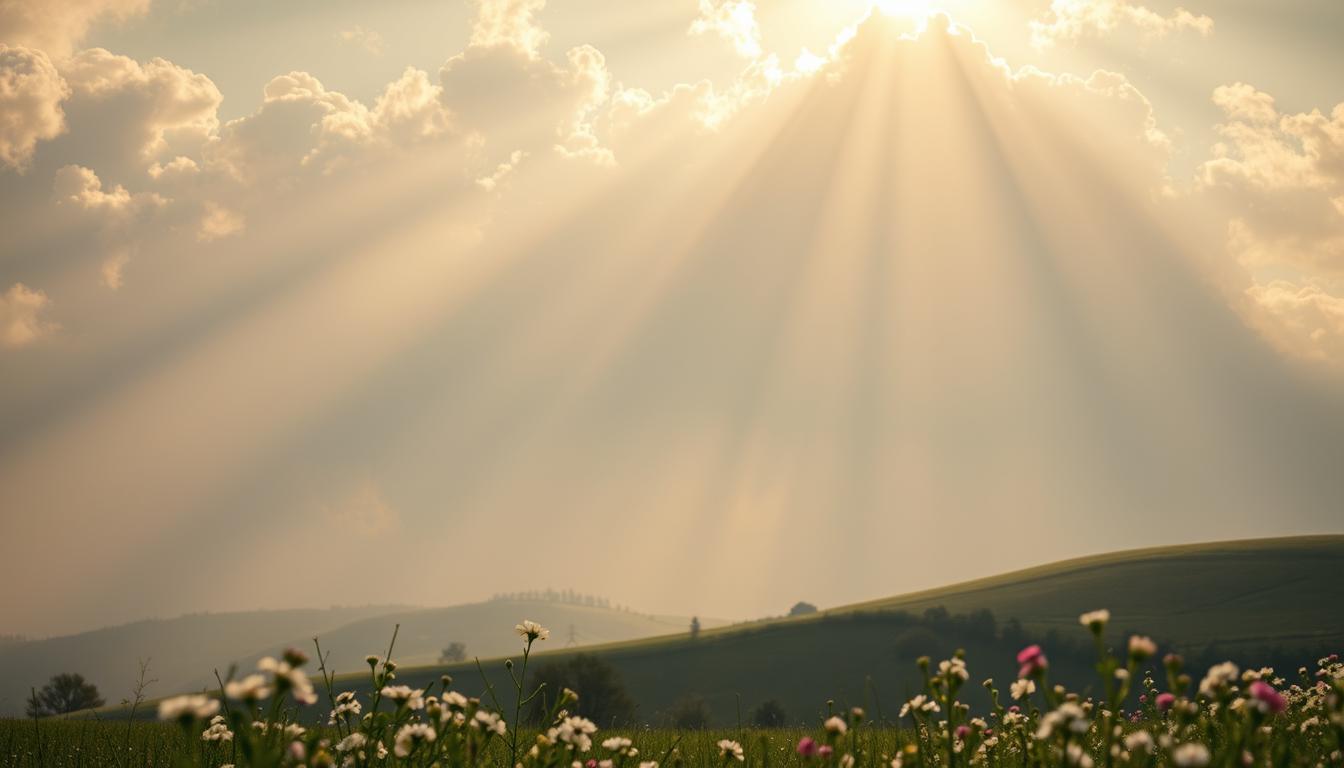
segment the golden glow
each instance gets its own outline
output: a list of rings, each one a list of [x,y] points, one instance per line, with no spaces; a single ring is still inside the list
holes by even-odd
[[[902,16],[917,19],[921,19],[942,8],[941,4],[935,0],[873,0],[872,6],[884,14],[894,16]]]

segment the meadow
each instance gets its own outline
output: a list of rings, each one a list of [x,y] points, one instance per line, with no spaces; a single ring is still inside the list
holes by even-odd
[[[1014,655],[1015,674],[1001,681],[973,677],[968,657],[960,650],[940,661],[923,656],[916,661],[922,684],[894,716],[874,718],[862,707],[825,702],[825,709],[806,727],[722,729],[604,728],[581,714],[584,693],[566,688],[550,691],[527,676],[534,646],[549,639],[550,630],[527,619],[516,625],[522,653],[503,663],[509,685],[496,687],[482,669],[482,695],[467,696],[448,674],[420,688],[404,684],[395,661],[395,631],[385,654],[367,656],[366,687],[344,688],[327,668],[319,640],[314,642],[316,679],[309,675],[310,655],[296,648],[258,662],[256,670],[221,678],[216,694],[187,694],[155,702],[158,724],[93,720],[9,720],[0,725],[0,757],[11,766],[176,766],[276,768],[283,766],[520,766],[524,768],[674,768],[681,766],[791,766],[825,768],[1000,766],[1173,766],[1177,768],[1340,765],[1344,758],[1344,663],[1334,654],[1290,673],[1223,662],[1204,670],[1189,669],[1179,654],[1162,654],[1152,638],[1132,634],[1114,649],[1106,638],[1111,613],[1099,609],[1078,616],[1079,634],[1094,648],[1095,693],[1082,694],[1054,681],[1049,650],[1033,643]],[[972,707],[965,694],[979,688],[987,695],[988,707]]]

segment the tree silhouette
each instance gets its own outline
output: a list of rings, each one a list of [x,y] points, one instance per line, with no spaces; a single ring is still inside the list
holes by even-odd
[[[804,601],[800,601],[793,606],[789,612],[789,616],[797,616],[816,613],[818,609],[815,605]]]
[[[96,686],[77,673],[63,673],[55,675],[40,691],[35,691],[27,706],[28,717],[42,717],[59,714],[65,714],[98,707],[105,704]]]
[[[627,693],[618,671],[609,663],[597,657],[585,654],[579,654],[564,662],[552,662],[544,665],[536,671],[532,686],[545,684],[545,694],[535,699],[530,715],[532,722],[539,722],[565,688],[579,693],[579,700],[568,708],[571,712],[588,718],[603,728],[628,725],[633,722],[636,706]]]
[[[438,663],[445,664],[464,662],[466,658],[466,647],[464,643],[459,641],[451,641],[441,652]]]

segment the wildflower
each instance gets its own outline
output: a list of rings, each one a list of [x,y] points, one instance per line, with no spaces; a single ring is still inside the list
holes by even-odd
[[[1250,684],[1250,693],[1253,700],[1262,713],[1268,713],[1277,714],[1283,712],[1287,705],[1286,699],[1270,685],[1261,680],[1256,680]]]
[[[904,705],[900,711],[899,716],[903,718],[912,712],[918,713],[939,712],[940,709],[937,703],[923,694],[919,694],[913,698]]]
[[[1127,735],[1124,740],[1124,745],[1125,749],[1133,753],[1141,752],[1150,754],[1153,750],[1154,744],[1151,734],[1143,730],[1137,730]]]
[[[1141,662],[1156,655],[1157,649],[1156,643],[1150,638],[1146,636],[1135,635],[1130,637],[1128,645],[1129,654],[1131,659]]]
[[[414,723],[403,726],[396,734],[393,752],[398,757],[404,758],[408,756],[422,743],[433,743],[437,736],[435,732],[429,725],[421,723]]]
[[[201,737],[202,741],[223,742],[231,742],[234,736],[233,732],[228,728],[222,715],[215,715],[211,720],[208,728],[203,732]]]
[[[1035,682],[1029,679],[1023,678],[1013,682],[1010,686],[1010,691],[1011,697],[1015,700],[1021,700],[1027,697],[1036,691],[1036,687]]]
[[[367,743],[367,739],[366,735],[360,732],[355,732],[346,737],[335,745],[335,749],[339,752],[348,752],[358,750],[364,747]]]
[[[375,667],[381,659],[376,655],[369,654],[365,658],[365,662],[371,667]]]
[[[1047,713],[1042,717],[1035,737],[1042,740],[1050,738],[1054,732],[1061,729],[1077,734],[1084,734],[1090,729],[1090,723],[1082,707],[1073,702],[1065,702],[1056,709]]]
[[[818,750],[818,756],[824,760],[829,759],[834,750],[830,745],[822,745]]]
[[[1079,768],[1093,768],[1094,762],[1078,743],[1074,742],[1068,744],[1066,752],[1067,764]]]
[[[1238,667],[1230,661],[1211,667],[1207,674],[1200,684],[1199,693],[1209,698],[1216,698],[1218,694],[1226,690],[1238,677]]]
[[[958,740],[964,741],[971,733],[971,728],[964,724],[958,726],[955,733]]]
[[[288,688],[295,701],[305,705],[310,705],[316,702],[317,696],[310,681],[304,672],[285,660],[277,660],[271,657],[265,657],[258,662],[258,669],[273,674],[276,687],[280,689]]]
[[[271,694],[271,690],[264,676],[256,673],[237,681],[231,681],[225,684],[225,695],[230,699],[253,702],[268,698]]]
[[[855,759],[853,755],[846,753],[841,757],[840,764],[841,768],[853,768],[855,764]]]
[[[818,751],[818,745],[816,741],[810,737],[803,737],[798,743],[796,747],[796,751],[800,756],[807,757],[812,757],[816,755]]]
[[[423,689],[412,689],[408,686],[399,685],[397,686],[384,686],[380,691],[381,695],[393,701],[404,704],[410,709],[415,710],[424,709]]]
[[[839,735],[843,735],[847,732],[848,727],[844,720],[837,716],[833,716],[824,722],[824,729],[829,733]]]
[[[1087,627],[1095,634],[1100,634],[1110,619],[1110,614],[1108,610],[1104,609],[1083,613],[1079,618],[1079,621],[1082,626]]]
[[[1175,701],[1175,696],[1171,693],[1167,692],[1163,692],[1156,697],[1155,704],[1158,711],[1165,713],[1171,708]]]
[[[626,754],[632,748],[632,742],[629,738],[621,737],[614,737],[606,739],[602,742],[602,746],[607,750],[621,754]]]
[[[596,725],[585,718],[577,716],[563,717],[557,725],[549,730],[546,735],[553,742],[563,742],[579,752],[588,752],[591,748],[591,735],[597,731]]]
[[[1172,751],[1171,758],[1173,764],[1179,768],[1203,768],[1208,765],[1210,758],[1209,750],[1203,744],[1196,742],[1189,742],[1180,745]]]
[[[539,639],[544,640],[548,638],[549,634],[549,630],[544,628],[537,623],[529,620],[525,620],[521,623],[516,625],[515,630],[521,636],[527,639],[529,643]]]
[[[740,762],[744,761],[744,754],[742,746],[737,742],[732,740],[724,739],[717,742],[717,746],[721,757],[725,760],[735,759]]]
[[[501,736],[505,734],[506,730],[506,724],[497,713],[488,712],[484,710],[478,710],[475,714],[472,723],[473,727],[478,727],[487,733],[493,733]]]
[[[201,694],[174,697],[159,703],[158,713],[160,720],[204,720],[213,716],[218,713],[220,706],[217,700]]]
[[[957,677],[964,681],[968,680],[969,676],[964,660],[959,658],[939,662],[939,671],[940,675],[948,676],[949,675]]]
[[[1030,677],[1048,668],[1048,662],[1042,648],[1038,645],[1032,644],[1018,653],[1017,660],[1020,666],[1018,677],[1023,678]]]
[[[641,761],[638,768],[659,768],[659,763],[656,761]]]

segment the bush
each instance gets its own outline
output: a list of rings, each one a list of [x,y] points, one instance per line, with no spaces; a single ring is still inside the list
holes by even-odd
[[[672,727],[684,730],[702,730],[707,727],[709,720],[709,710],[705,701],[701,696],[692,694],[685,696],[672,705],[668,712],[668,719]]]
[[[32,695],[27,706],[28,717],[42,717],[61,714],[67,714],[102,706],[104,702],[96,686],[77,673],[62,673],[52,677],[47,685]]]
[[[602,726],[627,725],[633,723],[636,706],[626,691],[619,674],[613,666],[600,658],[586,654],[580,654],[566,661],[546,664],[537,669],[532,686],[545,684],[545,693],[534,700],[531,715],[532,722],[540,722],[565,688],[581,693],[578,702],[568,707],[571,713],[585,717]]]
[[[779,728],[784,726],[787,718],[786,713],[781,703],[774,699],[761,703],[753,712],[751,718],[753,725],[759,728]]]

